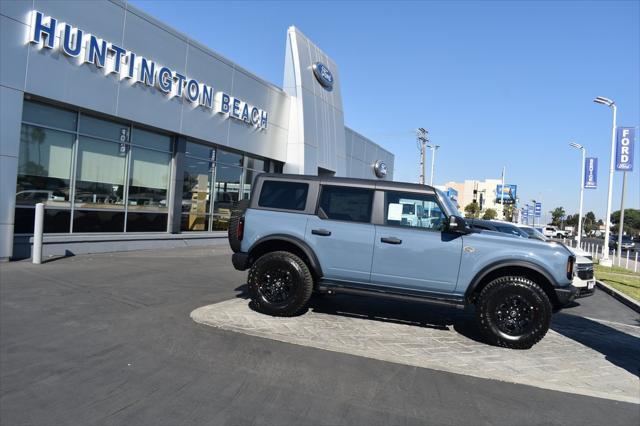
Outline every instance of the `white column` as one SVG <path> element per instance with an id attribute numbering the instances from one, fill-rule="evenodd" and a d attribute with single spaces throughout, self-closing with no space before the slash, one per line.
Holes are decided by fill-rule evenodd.
<path id="1" fill-rule="evenodd" d="M 611 142 L 610 163 L 608 191 L 607 204 L 607 211 L 605 219 L 604 253 L 603 261 L 600 263 L 604 266 L 612 266 L 612 262 L 609 258 L 609 248 L 610 226 L 610 220 L 612 204 L 613 182 L 615 163 L 615 140 L 616 124 L 617 108 L 615 104 L 611 105 L 613 112 L 613 118 Z"/>

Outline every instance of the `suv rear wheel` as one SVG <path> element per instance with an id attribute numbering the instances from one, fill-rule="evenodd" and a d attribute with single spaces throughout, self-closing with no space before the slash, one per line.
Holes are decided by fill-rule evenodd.
<path id="1" fill-rule="evenodd" d="M 491 342 L 499 346 L 516 349 L 528 349 L 543 338 L 549 328 L 552 310 L 552 306 L 546 293 L 535 283 L 526 277 L 516 276 L 506 276 L 495 279 L 482 289 L 476 307 L 476 314 L 481 330 Z"/>
<path id="2" fill-rule="evenodd" d="M 253 265 L 248 276 L 249 294 L 258 311 L 275 316 L 293 316 L 300 312 L 306 305 L 313 291 L 313 277 L 306 263 L 297 256 L 289 252 L 283 251 L 276 251 L 262 255 Z"/>

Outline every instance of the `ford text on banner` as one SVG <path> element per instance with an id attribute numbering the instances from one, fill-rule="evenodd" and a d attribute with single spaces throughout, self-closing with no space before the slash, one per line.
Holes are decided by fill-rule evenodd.
<path id="1" fill-rule="evenodd" d="M 584 188 L 589 189 L 593 189 L 597 188 L 598 159 L 595 157 L 586 157 L 585 160 Z"/>
<path id="2" fill-rule="evenodd" d="M 633 160 L 635 136 L 635 128 L 631 127 L 617 127 L 616 148 L 616 153 L 615 160 L 616 164 L 615 168 L 619 171 L 633 171 Z"/>

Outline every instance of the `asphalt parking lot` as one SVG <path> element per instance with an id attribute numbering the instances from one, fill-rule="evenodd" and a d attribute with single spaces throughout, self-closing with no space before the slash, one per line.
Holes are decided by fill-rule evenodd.
<path id="1" fill-rule="evenodd" d="M 513 371 L 513 380 L 478 378 L 482 363 L 470 356 L 464 369 L 444 371 L 439 365 L 422 366 L 320 348 L 196 323 L 189 317 L 194 310 L 223 303 L 247 307 L 242 295 L 245 275 L 231 269 L 227 246 L 79 256 L 57 260 L 38 266 L 21 261 L 0 266 L 0 423 L 9 425 L 108 424 L 158 425 L 163 424 L 523 424 L 592 425 L 639 424 L 640 405 L 623 401 L 624 392 L 604 398 L 556 390 L 529 384 L 517 384 L 519 372 Z M 611 389 L 597 374 L 635 376 L 636 386 L 640 361 L 639 315 L 600 292 L 556 316 L 550 333 L 540 345 L 559 342 L 570 347 L 567 353 L 556 353 L 559 363 L 572 358 L 571 350 L 578 349 L 577 358 L 588 353 L 596 367 L 589 386 Z M 483 345 L 466 319 L 469 313 L 415 304 L 400 304 L 385 307 L 364 299 L 346 300 L 339 297 L 315 299 L 309 313 L 298 318 L 305 321 L 315 318 L 342 328 L 346 321 L 359 321 L 368 328 L 403 326 L 434 336 L 440 345 L 466 343 L 479 353 L 498 349 Z M 501 357 L 523 361 L 532 351 L 502 351 Z"/>

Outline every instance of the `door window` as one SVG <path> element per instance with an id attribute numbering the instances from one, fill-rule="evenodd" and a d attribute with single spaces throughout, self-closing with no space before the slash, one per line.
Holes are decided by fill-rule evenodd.
<path id="1" fill-rule="evenodd" d="M 318 209 L 318 215 L 322 218 L 337 220 L 359 222 L 370 222 L 371 216 L 373 196 L 373 190 L 369 189 L 338 186 L 323 186 Z"/>
<path id="2" fill-rule="evenodd" d="M 431 194 L 420 194 L 389 191 L 386 194 L 385 211 L 385 224 L 390 225 L 402 226 L 426 229 L 436 231 L 441 231 L 445 222 L 446 217 L 436 199 L 435 195 Z"/>

